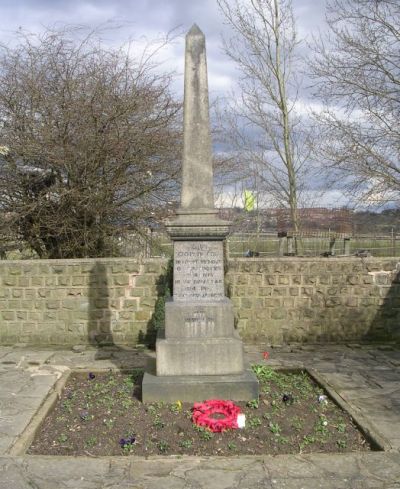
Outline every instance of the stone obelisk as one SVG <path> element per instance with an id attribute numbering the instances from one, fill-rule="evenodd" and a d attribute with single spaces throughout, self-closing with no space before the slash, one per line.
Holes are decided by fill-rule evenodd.
<path id="1" fill-rule="evenodd" d="M 225 296 L 224 276 L 223 242 L 229 231 L 230 223 L 219 219 L 214 204 L 212 154 L 210 130 L 205 36 L 195 24 L 186 35 L 184 105 L 184 143 L 183 154 L 181 204 L 174 217 L 165 224 L 174 245 L 174 274 L 173 299 L 165 304 L 165 329 L 159 333 L 156 343 L 156 372 L 146 372 L 142 384 L 143 402 L 149 402 L 162 400 L 167 402 L 182 401 L 199 401 L 211 398 L 238 400 L 255 399 L 258 395 L 258 382 L 250 370 L 245 369 L 243 358 L 243 344 L 234 327 L 233 303 Z"/>

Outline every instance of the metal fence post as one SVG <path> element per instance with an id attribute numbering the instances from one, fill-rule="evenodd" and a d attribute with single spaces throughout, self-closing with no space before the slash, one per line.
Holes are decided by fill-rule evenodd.
<path id="1" fill-rule="evenodd" d="M 287 236 L 287 253 L 289 256 L 293 256 L 293 237 L 291 236 Z"/>
<path id="2" fill-rule="evenodd" d="M 349 256 L 350 254 L 350 237 L 346 237 L 345 239 L 344 237 L 344 254 L 345 256 Z"/>
<path id="3" fill-rule="evenodd" d="M 335 240 L 336 242 L 335 238 L 331 238 L 330 240 L 329 247 L 329 252 L 331 255 L 335 255 Z"/>

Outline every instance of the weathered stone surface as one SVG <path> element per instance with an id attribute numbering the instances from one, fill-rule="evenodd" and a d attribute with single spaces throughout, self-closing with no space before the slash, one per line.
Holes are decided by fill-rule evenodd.
<path id="1" fill-rule="evenodd" d="M 166 226 L 172 240 L 209 239 L 223 239 L 229 232 L 229 223 L 218 218 L 214 203 L 212 154 L 209 117 L 208 87 L 205 37 L 195 23 L 186 35 L 185 66 L 184 115 L 184 134 L 182 178 L 181 205 L 177 212 L 177 217 L 167 221 Z"/>
<path id="2" fill-rule="evenodd" d="M 207 375 L 222 375 L 237 374 L 243 372 L 243 346 L 242 342 L 239 338 L 231 337 L 223 338 L 158 338 L 156 345 L 157 367 L 157 375 L 163 376 L 180 375 L 194 375 L 198 376 Z"/>
<path id="3" fill-rule="evenodd" d="M 186 36 L 185 65 L 184 127 L 184 140 L 183 157 L 181 207 L 187 209 L 214 209 L 212 157 L 209 116 L 207 70 L 205 36 L 195 23 Z"/>
<path id="4" fill-rule="evenodd" d="M 213 398 L 226 399 L 234 399 L 237 401 L 248 401 L 258 397 L 258 383 L 251 371 L 244 370 L 240 374 L 234 375 L 201 375 L 203 376 L 187 375 L 159 376 L 146 372 L 143 379 L 143 402 L 154 402 L 162 399 L 166 402 L 174 402 L 178 399 L 187 402 L 198 402 Z"/>
<path id="5" fill-rule="evenodd" d="M 223 247 L 222 241 L 177 241 L 174 245 L 174 301 L 217 301 L 225 299 L 224 288 Z"/>
<path id="6" fill-rule="evenodd" d="M 228 337 L 232 335 L 232 327 L 234 320 L 234 315 L 232 302 L 225 297 L 224 300 L 219 302 L 183 302 L 167 301 L 165 305 L 165 335 L 169 338 L 196 338 L 219 337 Z"/>

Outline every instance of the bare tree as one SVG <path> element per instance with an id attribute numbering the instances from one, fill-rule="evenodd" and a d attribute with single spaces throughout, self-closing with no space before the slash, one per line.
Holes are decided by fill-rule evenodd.
<path id="1" fill-rule="evenodd" d="M 0 144 L 2 148 L 0 159 L 0 205 L 3 218 L 18 238 L 24 241 L 42 257 L 56 258 L 112 255 L 116 236 L 128 229 L 138 232 L 162 216 L 167 204 L 177 193 L 176 178 L 181 137 L 179 119 L 181 105 L 174 100 L 170 92 L 171 75 L 160 73 L 153 61 L 154 48 L 137 51 L 134 44 L 115 50 L 103 48 L 96 32 L 83 36 L 73 28 L 62 31 L 47 31 L 41 36 L 23 35 L 16 47 L 2 47 L 0 55 Z"/>
<path id="2" fill-rule="evenodd" d="M 400 6 L 398 0 L 333 0 L 328 4 L 327 17 L 329 32 L 325 38 L 320 37 L 315 44 L 315 57 L 311 63 L 312 73 L 317 82 L 316 92 L 325 104 L 325 109 L 315 114 L 321 129 L 321 142 L 320 153 L 322 162 L 336 171 L 335 178 L 341 177 L 342 183 L 352 195 L 364 202 L 382 203 L 400 199 Z"/>
<path id="3" fill-rule="evenodd" d="M 298 204 L 308 154 L 304 150 L 307 136 L 300 123 L 300 116 L 295 110 L 300 81 L 296 78 L 296 49 L 298 44 L 293 14 L 290 0 L 233 0 L 217 0 L 220 8 L 228 24 L 233 30 L 233 36 L 224 42 L 225 51 L 236 64 L 240 72 L 239 86 L 241 95 L 223 116 L 229 127 L 230 142 L 234 144 L 238 153 L 238 157 L 247 169 L 250 185 L 256 189 L 259 201 L 263 200 L 261 193 L 267 193 L 278 205 L 289 208 L 291 220 L 294 231 L 299 231 Z"/>

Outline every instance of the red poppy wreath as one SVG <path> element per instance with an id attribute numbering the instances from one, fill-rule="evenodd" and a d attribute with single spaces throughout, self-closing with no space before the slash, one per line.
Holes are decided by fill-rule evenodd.
<path id="1" fill-rule="evenodd" d="M 237 417 L 241 412 L 240 408 L 231 401 L 219 400 L 208 400 L 201 403 L 194 403 L 192 418 L 193 423 L 199 426 L 208 428 L 213 432 L 221 432 L 230 429 L 237 429 L 238 427 Z M 224 416 L 220 418 L 212 417 L 216 415 Z"/>

